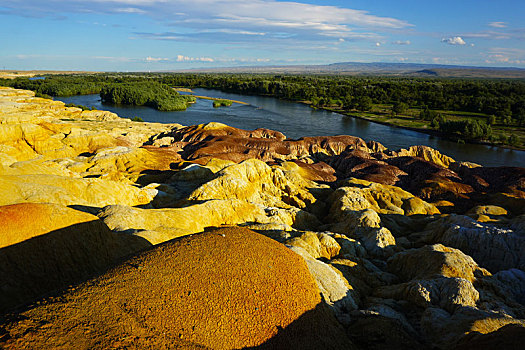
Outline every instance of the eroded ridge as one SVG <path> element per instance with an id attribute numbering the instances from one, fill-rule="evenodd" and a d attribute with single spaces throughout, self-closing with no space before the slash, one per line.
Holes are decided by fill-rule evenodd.
<path id="1" fill-rule="evenodd" d="M 271 129 L 241 130 L 218 123 L 191 126 L 134 122 L 105 111 L 82 111 L 59 102 L 34 97 L 32 92 L 0 87 L 0 313 L 0 345 L 6 348 L 160 348 L 164 347 L 201 348 L 265 347 L 270 348 L 458 348 L 503 342 L 509 347 L 523 344 L 525 311 L 525 168 L 515 167 L 489 168 L 455 160 L 423 145 L 395 151 L 353 136 L 306 137 L 295 141 Z"/>

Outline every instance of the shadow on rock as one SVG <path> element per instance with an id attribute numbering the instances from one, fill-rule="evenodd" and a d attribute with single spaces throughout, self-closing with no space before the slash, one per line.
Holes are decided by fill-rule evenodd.
<path id="1" fill-rule="evenodd" d="M 523 349 L 525 341 L 525 327 L 518 325 L 511 324 L 500 328 L 496 331 L 487 334 L 483 334 L 478 332 L 472 332 L 461 339 L 454 349 L 457 350 L 491 350 L 495 349 L 518 350 Z"/>
<path id="2" fill-rule="evenodd" d="M 347 337 L 344 330 L 334 317 L 333 313 L 325 303 L 320 303 L 313 309 L 304 313 L 296 320 L 286 327 L 279 330 L 275 336 L 258 346 L 246 348 L 247 349 L 261 350 L 280 349 L 313 349 L 341 349 L 350 350 L 357 349 Z"/>
<path id="3" fill-rule="evenodd" d="M 117 235 L 109 230 L 102 221 L 95 220 L 76 224 L 49 232 L 0 249 L 0 301 L 0 314 L 16 307 L 21 306 L 45 295 L 57 292 L 72 284 L 76 284 L 103 272 L 108 268 L 118 262 L 121 258 L 151 246 L 149 242 L 139 236 L 125 235 Z"/>

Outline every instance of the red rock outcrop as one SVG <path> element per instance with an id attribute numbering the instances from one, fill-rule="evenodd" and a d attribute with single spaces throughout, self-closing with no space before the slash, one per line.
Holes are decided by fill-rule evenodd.
<path id="1" fill-rule="evenodd" d="M 365 143 L 362 139 L 350 136 L 307 137 L 296 140 L 289 140 L 281 133 L 265 129 L 258 129 L 251 131 L 234 128 L 218 123 L 207 124 L 178 128 L 164 135 L 170 138 L 172 148 L 178 149 L 181 159 L 203 164 L 214 158 L 238 162 L 253 158 L 270 163 L 292 160 L 311 173 L 311 180 L 327 182 L 353 177 L 383 184 L 398 186 L 427 201 L 446 201 L 456 205 L 455 211 L 464 212 L 476 205 L 490 203 L 501 205 L 501 199 L 492 199 L 491 195 L 497 193 L 506 193 L 516 199 L 525 199 L 525 168 L 497 168 L 469 167 L 456 164 L 453 159 L 425 146 L 416 146 L 397 152 L 390 151 L 377 142 Z M 515 206 L 521 204 L 514 201 L 506 206 Z"/>
<path id="2" fill-rule="evenodd" d="M 251 158 L 267 161 L 298 159 L 319 154 L 335 155 L 339 154 L 348 148 L 355 149 L 368 150 L 367 144 L 359 137 L 348 136 L 307 137 L 296 140 L 289 140 L 281 133 L 265 129 L 259 129 L 252 131 L 233 128 L 219 123 L 211 123 L 200 125 L 177 129 L 165 136 L 172 137 L 175 142 L 184 144 L 182 155 L 183 159 L 192 160 L 209 157 L 232 160 L 237 162 Z"/>

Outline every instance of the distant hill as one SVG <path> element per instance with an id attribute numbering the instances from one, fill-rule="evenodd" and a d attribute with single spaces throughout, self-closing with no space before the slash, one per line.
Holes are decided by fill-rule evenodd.
<path id="1" fill-rule="evenodd" d="M 86 71 L 65 71 L 43 70 L 0 70 L 0 78 L 7 79 L 14 79 L 20 77 L 29 77 L 46 75 L 61 74 L 92 74 L 98 72 Z"/>
<path id="2" fill-rule="evenodd" d="M 370 63 L 352 62 L 341 62 L 324 65 L 286 65 L 264 66 L 225 67 L 215 68 L 201 68 L 169 71 L 169 72 L 242 73 L 295 74 L 316 74 L 362 76 L 372 75 L 389 76 L 430 77 L 457 78 L 492 78 L 525 79 L 525 69 L 513 67 L 484 67 L 449 65 L 406 63 L 390 63 L 374 62 Z M 31 76 L 58 74 L 93 74 L 98 72 L 86 71 L 56 71 L 36 70 L 28 71 L 0 70 L 0 78 L 33 77 Z"/>
<path id="3" fill-rule="evenodd" d="M 269 73 L 292 74 L 324 74 L 361 75 L 380 75 L 434 77 L 457 77 L 480 78 L 512 78 L 525 79 L 525 69 L 510 67 L 483 67 L 429 64 L 403 63 L 385 63 L 377 62 L 371 63 L 349 62 L 342 62 L 325 65 L 298 65 L 276 66 L 252 66 L 217 68 L 202 68 L 198 69 L 184 70 L 186 72 L 235 73 Z"/>

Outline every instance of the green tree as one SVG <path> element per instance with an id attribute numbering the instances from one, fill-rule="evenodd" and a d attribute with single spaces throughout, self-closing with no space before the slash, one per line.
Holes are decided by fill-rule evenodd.
<path id="1" fill-rule="evenodd" d="M 371 109 L 372 105 L 372 100 L 370 97 L 366 96 L 362 96 L 358 98 L 357 103 L 357 108 L 362 111 L 368 111 Z"/>
<path id="2" fill-rule="evenodd" d="M 445 117 L 441 114 L 437 114 L 432 118 L 431 123 L 431 127 L 436 128 L 440 128 L 440 126 L 444 123 L 446 123 L 446 121 Z"/>
<path id="3" fill-rule="evenodd" d="M 400 114 L 404 113 L 408 110 L 408 106 L 406 103 L 398 101 L 393 104 L 392 111 L 396 114 Z"/>
<path id="4" fill-rule="evenodd" d="M 513 146 L 517 146 L 519 142 L 519 141 L 518 137 L 514 134 L 511 134 L 508 138 L 508 144 Z"/>
<path id="5" fill-rule="evenodd" d="M 419 119 L 424 120 L 430 120 L 430 111 L 428 107 L 429 106 L 423 105 L 420 110 L 419 117 Z"/>
<path id="6" fill-rule="evenodd" d="M 354 98 L 350 95 L 346 95 L 343 100 L 343 108 L 346 110 L 350 110 L 355 108 L 356 106 L 356 102 Z"/>
<path id="7" fill-rule="evenodd" d="M 484 139 L 488 139 L 492 136 L 492 131 L 491 126 L 483 122 L 479 122 L 475 120 L 461 120 L 459 121 L 443 121 L 439 123 L 439 130 L 444 133 L 449 134 L 455 134 L 462 137 L 462 138 L 474 140 Z"/>

